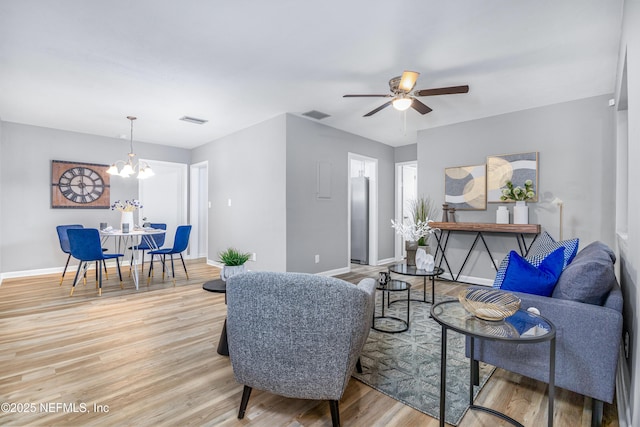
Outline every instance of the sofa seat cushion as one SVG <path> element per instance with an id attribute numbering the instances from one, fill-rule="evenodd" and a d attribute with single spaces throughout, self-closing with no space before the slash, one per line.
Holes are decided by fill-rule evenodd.
<path id="1" fill-rule="evenodd" d="M 511 251 L 508 255 L 509 259 L 500 288 L 502 290 L 506 290 L 534 294 L 544 296 L 551 296 L 557 281 L 562 271 L 564 263 L 564 248 L 560 247 L 553 251 L 545 257 L 540 259 L 539 264 L 535 265 L 529 262 L 515 251 Z"/>
<path id="2" fill-rule="evenodd" d="M 593 242 L 578 253 L 573 261 L 563 271 L 552 294 L 553 298 L 576 301 L 589 304 L 602 305 L 604 299 L 616 282 L 614 266 L 615 256 L 611 249 L 602 242 Z"/>

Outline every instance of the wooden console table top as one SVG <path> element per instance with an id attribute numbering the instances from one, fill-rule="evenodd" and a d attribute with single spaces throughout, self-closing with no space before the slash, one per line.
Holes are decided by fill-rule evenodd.
<path id="1" fill-rule="evenodd" d="M 541 224 L 507 224 L 485 223 L 457 222 L 431 222 L 429 226 L 445 231 L 458 231 L 481 232 L 506 233 L 533 234 L 540 234 L 541 230 Z"/>

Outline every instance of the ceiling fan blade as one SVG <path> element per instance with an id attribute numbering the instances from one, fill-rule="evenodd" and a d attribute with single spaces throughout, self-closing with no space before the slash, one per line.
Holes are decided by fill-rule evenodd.
<path id="1" fill-rule="evenodd" d="M 407 93 L 411 91 L 415 85 L 419 74 L 418 72 L 410 71 L 404 71 L 401 77 L 400 83 L 398 85 L 398 89 Z"/>
<path id="2" fill-rule="evenodd" d="M 384 104 L 371 111 L 363 116 L 364 117 L 368 117 L 376 113 L 392 104 L 392 101 L 389 101 Z"/>
<path id="3" fill-rule="evenodd" d="M 429 89 L 418 90 L 414 92 L 414 96 L 429 96 L 451 94 L 468 93 L 469 89 L 469 85 L 464 85 L 460 86 L 446 87 L 441 88 Z"/>
<path id="4" fill-rule="evenodd" d="M 379 94 L 348 94 L 342 96 L 346 98 L 353 97 L 391 97 L 394 95 L 388 94 L 383 94 L 385 95 Z"/>
<path id="5" fill-rule="evenodd" d="M 420 101 L 414 98 L 411 107 L 423 115 L 428 113 L 432 111 L 432 109 Z"/>

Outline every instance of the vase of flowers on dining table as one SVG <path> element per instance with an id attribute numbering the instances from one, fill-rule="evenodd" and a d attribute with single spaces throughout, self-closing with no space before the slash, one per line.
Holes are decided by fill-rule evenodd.
<path id="1" fill-rule="evenodd" d="M 143 207 L 137 199 L 133 199 L 129 200 L 123 200 L 125 201 L 118 200 L 111 205 L 111 210 L 117 210 L 121 212 L 121 220 L 120 224 L 121 230 L 133 230 L 134 226 L 134 222 L 133 213 L 138 209 Z M 127 223 L 127 226 L 123 225 Z"/>

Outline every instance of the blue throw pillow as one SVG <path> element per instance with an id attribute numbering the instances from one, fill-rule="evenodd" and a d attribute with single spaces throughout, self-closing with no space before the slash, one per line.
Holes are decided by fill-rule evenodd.
<path id="1" fill-rule="evenodd" d="M 535 264 L 537 260 L 545 258 L 547 255 L 560 247 L 564 247 L 564 259 L 563 270 L 573 260 L 577 253 L 579 244 L 579 239 L 577 238 L 556 242 L 545 230 L 538 240 L 536 245 L 526 259 L 533 264 Z"/>
<path id="2" fill-rule="evenodd" d="M 564 256 L 565 248 L 561 247 L 548 254 L 540 263 L 539 266 L 535 266 L 520 256 L 517 252 L 513 251 L 509 252 L 509 259 L 501 289 L 550 297 L 562 271 L 565 260 Z"/>

